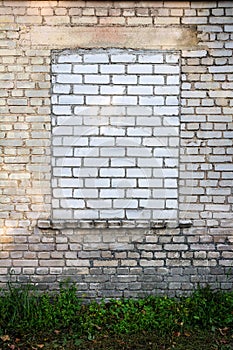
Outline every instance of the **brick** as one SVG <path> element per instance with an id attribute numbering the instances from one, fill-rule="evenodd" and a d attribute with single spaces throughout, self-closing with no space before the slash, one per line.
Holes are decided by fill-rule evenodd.
<path id="1" fill-rule="evenodd" d="M 112 85 L 114 86 L 101 86 L 100 89 L 100 94 L 103 95 L 107 94 L 108 95 L 117 95 L 121 94 L 120 95 L 124 93 L 125 89 L 125 87 L 123 86 L 118 86 Z"/>
<path id="2" fill-rule="evenodd" d="M 115 105 L 137 105 L 137 97 L 135 96 L 113 96 L 112 99 L 112 104 Z"/>
<path id="3" fill-rule="evenodd" d="M 162 54 L 144 55 L 142 54 L 138 56 L 138 61 L 141 63 L 163 63 L 163 56 Z"/>
<path id="4" fill-rule="evenodd" d="M 73 67 L 73 72 L 76 73 L 80 74 L 85 73 L 90 74 L 99 72 L 98 71 L 98 65 L 96 64 L 74 64 Z"/>
<path id="5" fill-rule="evenodd" d="M 153 105 L 157 106 L 160 105 L 164 105 L 164 98 L 159 96 L 160 97 L 153 96 L 149 96 L 151 97 L 139 97 L 139 104 L 142 105 L 149 105 L 153 106 Z"/>
<path id="6" fill-rule="evenodd" d="M 53 110 L 52 108 L 54 114 L 57 115 L 71 115 L 71 108 L 68 104 L 68 106 L 53 106 Z"/>
<path id="7" fill-rule="evenodd" d="M 121 54 L 112 54 L 111 57 L 111 62 L 112 62 L 116 63 L 114 62 L 127 63 L 132 63 L 136 61 L 136 56 L 132 54 L 128 54 L 124 53 Z"/>
<path id="8" fill-rule="evenodd" d="M 129 7 L 129 2 L 122 2 L 115 8 L 104 2 L 90 2 L 88 8 L 82 1 L 52 3 L 42 2 L 26 9 L 24 2 L 4 1 L 6 18 L 14 13 L 31 33 L 23 33 L 24 57 L 21 51 L 21 43 L 15 48 L 14 39 L 18 39 L 19 26 L 9 22 L 1 25 L 2 62 L 1 69 L 3 96 L 1 110 L 3 152 L 1 158 L 3 166 L 1 186 L 3 212 L 0 221 L 2 234 L 14 235 L 15 247 L 6 245 L 8 255 L 2 256 L 4 270 L 14 264 L 18 273 L 35 275 L 40 283 L 51 283 L 50 277 L 60 279 L 64 273 L 80 281 L 78 274 L 83 274 L 82 288 L 92 295 L 91 290 L 100 288 L 99 294 L 112 290 L 110 284 L 99 287 L 104 274 L 114 274 L 114 288 L 122 294 L 127 283 L 129 297 L 134 288 L 129 286 L 127 275 L 133 275 L 133 281 L 140 281 L 134 286 L 144 292 L 152 289 L 157 267 L 161 269 L 157 287 L 159 291 L 169 290 L 178 294 L 177 288 L 190 290 L 195 276 L 206 275 L 209 279 L 209 267 L 214 278 L 225 274 L 224 270 L 216 270 L 217 259 L 222 256 L 227 269 L 232 257 L 229 244 L 225 244 L 225 237 L 229 238 L 232 203 L 231 187 L 232 133 L 232 60 L 230 54 L 232 25 L 227 23 L 232 12 L 225 2 L 212 2 L 203 4 L 183 2 L 181 6 L 174 2 L 139 2 L 137 9 Z M 69 241 L 59 243 L 55 249 L 48 231 L 42 235 L 36 224 L 37 217 L 50 218 L 50 98 L 50 50 L 65 47 L 84 47 L 87 41 L 91 47 L 103 46 L 103 39 L 109 45 L 119 37 L 119 47 L 128 47 L 127 39 L 132 50 L 59 50 L 51 53 L 55 69 L 52 79 L 53 92 L 52 103 L 53 112 L 52 119 L 53 148 L 56 155 L 52 154 L 53 182 L 53 219 L 73 226 L 62 230 L 62 237 Z M 118 27 L 125 22 L 121 14 L 132 18 L 130 23 L 153 24 L 148 14 L 157 15 L 161 23 L 177 23 L 185 8 L 185 15 L 180 22 L 213 24 L 198 24 L 200 49 L 186 40 L 185 46 L 178 25 L 172 37 L 161 37 L 162 30 L 138 27 L 128 28 Z M 177 229 L 160 229 L 159 234 L 162 243 L 152 245 L 142 244 L 142 256 L 133 256 L 136 242 L 145 240 L 143 221 L 148 227 L 151 220 L 177 221 L 178 159 L 179 158 L 180 217 L 193 219 L 193 228 L 183 228 L 183 234 Z M 112 227 L 113 249 L 118 250 L 116 257 L 118 265 L 108 268 L 108 260 L 113 259 L 107 242 L 101 244 L 108 225 Z M 134 45 L 143 49 L 149 41 L 151 50 L 156 46 L 163 50 L 165 44 L 182 51 L 182 60 L 179 64 L 179 52 L 151 51 L 132 51 Z M 108 28 L 108 37 L 103 27 L 96 27 L 93 39 L 93 26 L 89 26 L 84 30 L 83 24 L 97 24 L 96 14 L 104 16 L 103 21 L 118 25 Z M 30 21 L 37 17 L 40 9 L 49 25 L 31 28 Z M 123 74 L 129 65 L 136 70 L 151 66 L 155 72 Z M 100 221 L 97 231 L 98 242 L 94 243 L 95 237 L 87 230 L 96 220 Z M 165 96 L 161 106 L 137 104 Z M 89 270 L 91 255 L 94 261 L 106 261 L 106 270 L 103 265 Z M 81 26 L 63 27 L 70 19 L 65 15 L 68 8 L 74 24 L 80 20 Z M 28 240 L 34 244 L 35 249 L 51 249 L 46 251 L 26 252 Z M 202 239 L 208 227 L 209 236 L 224 243 L 216 243 Z M 119 228 L 121 224 L 139 228 L 134 232 Z M 152 271 L 150 282 L 145 279 L 146 265 Z M 179 86 L 182 90 L 182 111 L 178 106 Z M 103 93 L 108 105 L 96 107 L 101 98 Z M 137 259 L 140 266 L 145 265 L 144 274 L 136 270 Z M 77 259 L 77 251 L 91 254 Z M 63 251 L 70 266 L 64 268 Z M 80 245 L 86 237 L 91 237 L 84 247 Z M 151 231 L 151 239 L 158 239 L 158 235 Z M 190 268 L 190 261 L 193 257 L 196 267 Z M 184 243 L 185 233 L 189 233 L 188 243 Z M 185 37 L 190 38 L 190 32 L 185 28 Z M 74 107 L 75 101 L 80 101 L 81 105 Z M 36 234 L 31 234 L 30 227 L 34 228 Z M 111 145 L 104 145 L 108 137 Z M 112 101 L 121 104 L 113 107 Z M 197 33 L 192 28 L 194 40 Z M 77 266 L 84 259 L 84 266 Z M 36 265 L 30 268 L 32 259 Z M 180 33 L 181 39 L 174 41 Z M 94 104 L 86 107 L 85 102 Z M 165 281 L 166 274 L 171 277 Z M 42 259 L 40 266 L 37 259 Z M 180 65 L 182 73 L 179 77 Z"/>
<path id="9" fill-rule="evenodd" d="M 95 84 L 108 84 L 109 82 L 109 75 L 86 75 L 84 79 L 84 82 L 88 84 L 88 83 Z"/>
<path id="10" fill-rule="evenodd" d="M 72 74 L 59 74 L 56 79 L 57 83 L 71 84 L 75 84 L 75 83 L 77 84 L 82 83 L 82 76 L 77 74 L 73 75 L 75 74 L 70 75 Z"/>
<path id="11" fill-rule="evenodd" d="M 89 63 L 107 63 L 109 62 L 109 58 L 107 54 L 88 54 L 84 55 L 84 62 Z"/>
<path id="12" fill-rule="evenodd" d="M 84 100 L 83 96 L 78 96 L 70 95 L 72 96 L 68 95 L 69 96 L 64 95 L 66 96 L 60 96 L 59 99 L 59 104 L 64 105 L 70 105 L 75 104 L 75 105 L 79 104 L 83 104 Z"/>
<path id="13" fill-rule="evenodd" d="M 124 84 L 129 85 L 138 83 L 137 82 L 137 77 L 134 75 L 129 75 L 123 76 L 124 75 L 120 76 L 113 76 L 112 80 L 114 84 Z"/>
<path id="14" fill-rule="evenodd" d="M 127 72 L 130 74 L 151 74 L 152 72 L 152 65 L 150 64 L 134 64 L 130 65 L 130 63 L 127 67 Z"/>
<path id="15" fill-rule="evenodd" d="M 152 95 L 153 93 L 153 88 L 150 86 L 129 86 L 128 89 L 128 94 L 133 95 Z"/>
<path id="16" fill-rule="evenodd" d="M 100 65 L 100 73 L 105 74 L 124 74 L 125 72 L 125 66 L 121 64 L 116 64 L 110 65 L 112 64 L 108 64 L 106 65 Z"/>
<path id="17" fill-rule="evenodd" d="M 151 75 L 140 75 L 139 78 L 139 84 L 152 85 L 163 85 L 165 80 L 164 77 L 165 76 L 160 75 L 162 76 L 156 75 L 157 76 Z"/>

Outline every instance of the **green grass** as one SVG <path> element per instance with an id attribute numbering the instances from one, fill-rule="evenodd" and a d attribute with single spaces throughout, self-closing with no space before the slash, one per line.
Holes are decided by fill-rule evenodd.
<path id="1" fill-rule="evenodd" d="M 163 349 L 228 350 L 233 349 L 233 292 L 211 291 L 208 287 L 196 290 L 191 296 L 178 299 L 161 296 L 150 296 L 143 299 L 124 299 L 98 302 L 91 302 L 85 305 L 77 296 L 75 284 L 64 283 L 60 287 L 59 293 L 39 292 L 29 285 L 19 287 L 9 284 L 8 291 L 2 291 L 0 298 L 0 349 L 24 350 L 29 349 L 109 349 L 133 349 Z"/>

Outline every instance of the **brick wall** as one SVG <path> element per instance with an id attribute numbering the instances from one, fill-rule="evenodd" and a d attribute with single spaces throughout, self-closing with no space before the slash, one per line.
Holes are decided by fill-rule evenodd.
<path id="1" fill-rule="evenodd" d="M 54 82 L 52 99 L 54 119 L 52 132 L 53 138 L 53 202 L 53 219 L 62 220 L 106 220 L 113 219 L 125 221 L 139 220 L 148 224 L 152 220 L 177 219 L 178 175 L 179 119 L 179 54 L 172 52 L 121 50 L 97 50 L 79 50 L 75 57 L 73 52 L 59 53 L 54 59 L 52 69 Z"/>
<path id="2" fill-rule="evenodd" d="M 0 86 L 2 98 L 0 104 L 1 124 L 0 221 L 0 282 L 2 286 L 10 277 L 22 281 L 30 280 L 39 284 L 41 288 L 56 288 L 61 279 L 71 277 L 77 282 L 80 293 L 89 296 L 136 296 L 145 293 L 164 293 L 178 294 L 182 291 L 191 291 L 199 282 L 226 289 L 231 287 L 231 280 L 228 276 L 232 263 L 232 176 L 232 125 L 233 63 L 232 59 L 233 37 L 232 14 L 233 6 L 231 1 L 135 1 L 101 2 L 97 1 L 11 1 L 0 1 Z M 155 222 L 153 228 L 119 227 L 121 222 L 101 222 L 99 228 L 90 228 L 90 223 L 83 222 L 79 228 L 73 221 L 66 227 L 66 219 L 60 226 L 49 222 L 52 217 L 52 197 L 54 211 L 57 204 L 55 194 L 52 196 L 51 171 L 52 161 L 59 161 L 55 153 L 51 154 L 51 66 L 54 55 L 59 58 L 64 49 L 88 49 L 114 48 L 139 50 L 177 51 L 180 56 L 180 85 L 179 136 L 180 142 L 179 153 L 178 214 L 175 222 Z M 53 103 L 55 111 L 63 106 L 59 100 L 62 96 L 54 83 L 52 92 L 53 96 L 59 95 L 59 99 Z M 54 112 L 53 120 L 57 121 L 64 116 Z M 76 66 L 73 56 L 70 62 L 58 62 Z M 62 78 L 63 74 L 53 71 L 54 76 Z M 104 72 L 94 78 L 105 77 Z M 138 92 L 138 99 L 143 98 Z"/>

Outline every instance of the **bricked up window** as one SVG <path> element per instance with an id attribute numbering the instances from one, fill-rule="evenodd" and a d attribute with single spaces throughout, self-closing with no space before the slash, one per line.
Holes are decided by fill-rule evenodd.
<path id="1" fill-rule="evenodd" d="M 178 194 L 179 120 L 179 73 L 179 53 L 168 51 L 143 51 L 107 49 L 109 50 L 95 50 L 57 51 L 53 53 L 52 76 L 52 156 L 53 220 L 119 220 L 123 222 L 132 221 L 136 223 L 163 220 L 173 220 L 177 218 Z"/>

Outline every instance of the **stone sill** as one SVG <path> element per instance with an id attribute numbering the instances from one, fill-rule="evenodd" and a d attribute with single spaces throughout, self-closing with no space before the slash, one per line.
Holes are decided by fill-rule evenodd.
<path id="1" fill-rule="evenodd" d="M 164 229 L 168 228 L 172 229 L 179 228 L 187 228 L 192 226 L 192 221 L 190 220 L 175 221 L 175 220 L 171 221 L 159 220 L 161 221 L 136 220 L 138 221 L 132 220 L 75 220 L 77 221 L 69 220 L 66 221 L 62 220 L 38 220 L 37 227 L 41 229 L 78 229 L 76 228 L 85 229 L 95 229 L 120 228 L 127 229 L 125 228 L 134 229 Z"/>

